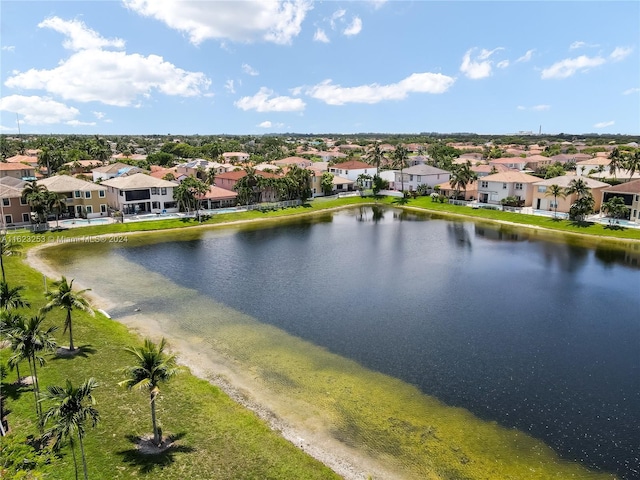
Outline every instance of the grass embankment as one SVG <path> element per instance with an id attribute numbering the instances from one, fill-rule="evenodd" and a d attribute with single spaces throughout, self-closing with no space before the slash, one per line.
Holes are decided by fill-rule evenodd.
<path id="1" fill-rule="evenodd" d="M 374 456 L 394 462 L 407 472 L 407 478 L 478 479 L 614 478 L 585 471 L 578 465 L 560 460 L 547 446 L 523 434 L 477 419 L 461 409 L 449 408 L 400 381 L 369 371 L 351 362 L 256 322 L 232 324 L 221 324 L 215 335 L 224 339 L 230 351 L 244 351 L 243 362 L 254 366 L 261 379 L 275 378 L 281 395 L 315 407 L 309 414 L 328 416 L 335 425 L 333 436 Z M 272 432 L 253 415 L 227 398 L 218 388 L 185 373 L 163 387 L 158 413 L 164 432 L 181 436 L 177 449 L 155 458 L 138 455 L 130 438 L 150 432 L 150 416 L 147 395 L 128 391 L 116 386 L 121 377 L 117 370 L 129 362 L 122 348 L 141 341 L 125 327 L 98 314 L 94 319 L 84 314 L 74 314 L 74 337 L 79 345 L 86 345 L 86 355 L 51 360 L 41 371 L 41 385 L 62 384 L 68 377 L 76 384 L 93 375 L 102 386 L 95 392 L 102 417 L 100 426 L 88 432 L 86 444 L 90 475 L 94 478 L 137 478 L 149 475 L 158 478 L 335 478 L 333 473 Z M 564 225 L 569 233 L 600 232 L 617 235 L 632 231 L 608 230 L 596 225 L 582 228 L 544 218 L 431 203 L 430 199 L 409 200 L 407 207 L 427 208 L 439 214 L 461 214 L 480 219 L 519 223 L 535 218 L 544 229 Z M 372 203 L 372 199 L 349 198 L 321 202 L 277 212 L 250 212 L 214 216 L 209 224 L 309 213 L 355 204 Z M 194 221 L 166 220 L 131 224 L 91 226 L 55 233 L 63 237 L 173 228 L 198 224 Z M 33 400 L 29 387 L 10 390 L 11 428 L 36 435 Z M 19 257 L 6 260 L 9 284 L 27 286 L 26 295 L 36 309 L 43 304 L 41 274 L 23 265 Z M 55 468 L 53 478 L 74 478 L 69 450 Z M 47 319 L 62 326 L 63 312 L 53 312 Z M 67 338 L 58 331 L 60 344 L 67 344 Z M 393 199 L 381 199 L 378 203 L 393 204 Z"/>
<path id="2" fill-rule="evenodd" d="M 74 313 L 74 339 L 84 352 L 74 357 L 49 357 L 47 364 L 38 371 L 42 390 L 48 385 L 62 385 L 69 378 L 76 386 L 89 377 L 95 377 L 101 386 L 94 391 L 102 421 L 95 429 L 88 428 L 85 445 L 90 478 L 109 479 L 121 478 L 200 479 L 312 478 L 321 479 L 340 478 L 329 469 L 292 445 L 270 429 L 252 413 L 233 401 L 219 389 L 185 371 L 166 385 L 161 386 L 161 395 L 157 401 L 159 419 L 165 435 L 174 434 L 180 438 L 175 447 L 159 455 L 145 456 L 136 451 L 134 438 L 151 432 L 149 399 L 146 393 L 126 390 L 116 384 L 124 378 L 118 370 L 132 362 L 123 351 L 124 346 L 139 344 L 141 340 L 122 325 L 105 317 L 99 313 L 93 318 L 83 313 Z M 16 378 L 13 371 L 6 380 L 3 391 L 8 397 L 7 406 L 11 413 L 7 417 L 13 433 L 38 436 L 32 387 L 11 385 Z M 25 296 L 32 304 L 31 314 L 44 304 L 42 274 L 22 264 L 19 258 L 11 257 L 5 260 L 9 284 L 26 286 Z M 71 451 L 66 447 L 60 460 L 51 466 L 47 479 L 74 479 Z M 52 311 L 47 318 L 47 322 L 62 327 L 64 320 L 63 311 Z M 68 346 L 68 337 L 60 329 L 57 334 L 59 344 Z M 2 349 L 0 356 L 5 363 L 10 350 Z M 25 361 L 21 366 L 21 375 L 28 375 L 28 367 Z"/>

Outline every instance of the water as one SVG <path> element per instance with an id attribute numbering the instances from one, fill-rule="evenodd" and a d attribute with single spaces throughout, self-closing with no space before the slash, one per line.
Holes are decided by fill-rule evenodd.
<path id="1" fill-rule="evenodd" d="M 103 218 L 97 218 L 93 219 L 74 219 L 60 220 L 58 224 L 65 226 L 73 226 L 71 225 L 80 226 L 84 226 L 98 224 L 104 224 L 109 222 L 109 219 Z"/>
<path id="2" fill-rule="evenodd" d="M 588 247 L 538 240 L 539 234 L 460 222 L 451 222 L 398 211 L 363 208 L 285 226 L 205 233 L 197 240 L 152 244 L 118 250 L 116 256 L 139 265 L 224 304 L 374 369 L 401 379 L 453 406 L 464 407 L 479 417 L 517 428 L 545 441 L 564 457 L 579 461 L 590 467 L 615 472 L 625 479 L 640 478 L 640 271 L 637 267 L 640 251 Z"/>

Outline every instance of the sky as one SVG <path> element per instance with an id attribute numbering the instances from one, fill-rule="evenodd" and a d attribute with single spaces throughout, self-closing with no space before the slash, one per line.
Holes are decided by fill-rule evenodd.
<path id="1" fill-rule="evenodd" d="M 319 134 L 457 132 L 509 134 L 527 131 L 555 134 L 562 133 L 640 134 L 640 2 L 604 1 L 389 1 L 381 0 L 339 1 L 283 0 L 227 1 L 153 0 L 51 1 L 1 0 L 0 5 L 0 133 L 46 134 L 161 135 L 252 135 L 280 133 Z"/>

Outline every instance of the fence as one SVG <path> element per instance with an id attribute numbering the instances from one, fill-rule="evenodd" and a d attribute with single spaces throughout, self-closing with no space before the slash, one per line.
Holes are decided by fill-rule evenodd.
<path id="1" fill-rule="evenodd" d="M 258 204 L 248 205 L 242 207 L 248 210 L 257 210 L 261 211 L 276 210 L 284 208 L 297 206 L 302 205 L 302 201 L 298 199 L 297 200 L 293 200 L 277 202 L 266 202 Z"/>

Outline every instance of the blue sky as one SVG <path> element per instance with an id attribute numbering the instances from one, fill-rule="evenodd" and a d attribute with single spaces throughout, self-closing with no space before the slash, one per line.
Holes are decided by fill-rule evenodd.
<path id="1" fill-rule="evenodd" d="M 470 1 L 344 1 L 313 2 L 309 0 L 201 1 L 142 0 L 102 1 L 1 1 L 0 10 L 0 133 L 17 133 L 18 117 L 21 133 L 133 134 L 181 134 L 358 133 L 471 132 L 489 134 L 506 134 L 522 131 L 553 133 L 640 134 L 640 2 Z"/>

